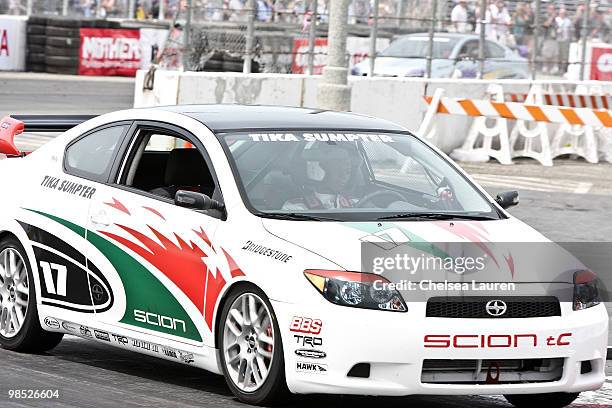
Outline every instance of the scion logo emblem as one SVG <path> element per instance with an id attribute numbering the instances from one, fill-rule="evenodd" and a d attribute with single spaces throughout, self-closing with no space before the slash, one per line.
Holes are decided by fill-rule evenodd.
<path id="1" fill-rule="evenodd" d="M 101 286 L 97 284 L 94 284 L 92 287 L 92 293 L 95 300 L 100 301 L 102 298 L 104 294 L 104 292 Z"/>
<path id="2" fill-rule="evenodd" d="M 505 302 L 501 300 L 492 300 L 488 302 L 487 303 L 485 307 L 487 313 L 492 316 L 497 317 L 501 316 L 505 314 L 507 310 L 507 306 Z"/>

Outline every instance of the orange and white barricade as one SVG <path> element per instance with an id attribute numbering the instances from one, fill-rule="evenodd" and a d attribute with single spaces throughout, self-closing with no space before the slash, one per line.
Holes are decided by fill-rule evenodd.
<path id="1" fill-rule="evenodd" d="M 568 124 L 561 124 L 558 128 L 553 139 L 551 148 L 553 158 L 566 154 L 580 156 L 590 163 L 598 163 L 599 159 L 598 154 L 598 147 L 596 131 L 600 129 L 593 126 L 584 126 Z M 603 95 L 588 95 L 588 90 L 586 86 L 582 85 L 578 85 L 575 90 L 576 95 L 572 95 L 572 100 L 580 101 L 584 102 L 587 98 L 599 96 L 603 98 Z"/>
<path id="2" fill-rule="evenodd" d="M 548 105 L 580 108 L 603 109 L 612 109 L 612 95 L 594 94 L 581 94 L 577 92 L 575 94 L 569 93 L 544 93 L 543 98 L 544 104 Z M 505 100 L 513 102 L 525 103 L 529 94 L 511 93 L 505 93 Z"/>
<path id="3" fill-rule="evenodd" d="M 419 131 L 420 136 L 431 136 L 431 133 L 422 133 L 436 126 L 433 122 L 436 114 L 445 114 L 492 118 L 534 122 L 545 124 L 552 124 L 584 126 L 591 126 L 597 128 L 608 129 L 612 128 L 612 114 L 606 109 L 578 108 L 545 105 L 539 101 L 535 103 L 502 102 L 491 100 L 477 100 L 462 98 L 450 98 L 439 95 L 436 99 L 430 96 L 425 96 L 424 98 L 429 107 Z M 538 151 L 534 150 L 533 141 L 526 151 L 524 145 L 522 151 L 515 151 L 513 156 L 529 154 L 531 158 L 536 152 L 537 159 L 545 165 L 552 165 L 552 160 L 547 159 L 548 154 L 544 153 L 537 156 Z M 540 136 L 540 143 L 550 148 L 550 143 Z M 540 146 L 539 153 L 543 151 L 544 146 Z M 518 149 L 518 140 L 514 146 Z M 526 141 L 531 138 L 525 137 Z M 526 136 L 524 131 L 522 136 Z"/>
<path id="4" fill-rule="evenodd" d="M 484 116 L 475 118 L 471 126 L 468 135 L 462 147 L 453 151 L 451 155 L 454 159 L 462 161 L 487 160 L 492 156 L 502 164 L 511 164 L 512 160 L 508 138 L 508 120 L 504 118 L 498 118 L 493 120 L 492 126 L 487 125 L 487 121 L 492 121 Z M 503 89 L 499 84 L 490 84 L 487 90 L 489 100 L 497 102 L 503 102 L 504 98 Z M 500 149 L 494 148 L 493 143 L 497 138 Z"/>
<path id="5" fill-rule="evenodd" d="M 527 157 L 535 159 L 545 166 L 553 166 L 553 158 L 548 130 L 548 124 L 541 121 L 535 121 L 517 120 L 516 124 L 513 129 L 510 136 L 510 144 L 513 152 L 511 157 Z M 543 105 L 543 94 L 541 85 L 533 85 L 525 101 L 526 104 L 539 106 Z"/>

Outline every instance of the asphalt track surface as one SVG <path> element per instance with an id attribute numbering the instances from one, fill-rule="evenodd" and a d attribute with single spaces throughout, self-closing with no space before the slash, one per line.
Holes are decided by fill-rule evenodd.
<path id="1" fill-rule="evenodd" d="M 66 335 L 60 345 L 48 353 L 29 355 L 0 350 L 0 407 L 246 407 L 231 395 L 222 377 L 192 367 L 144 356 L 106 345 Z M 611 191 L 612 166 L 603 164 L 598 167 L 576 165 L 564 174 L 563 166 L 544 170 L 537 165 L 527 164 L 501 168 L 493 164 L 471 164 L 464 167 L 492 192 L 509 190 L 518 185 L 523 203 L 511 212 L 554 240 L 609 241 L 612 234 L 612 224 L 609 219 L 612 209 Z M 0 74 L 0 115 L 15 113 L 101 113 L 132 107 L 133 81 L 129 79 L 99 79 L 30 74 Z M 327 396 L 293 396 L 286 406 L 305 407 L 437 407 L 496 407 L 509 406 L 501 396 L 485 397 L 414 396 L 401 398 Z M 574 407 L 612 406 L 612 376 L 600 391 L 583 393 Z M 35 400 L 9 399 L 9 390 L 58 390 L 58 399 Z M 32 144 L 41 143 L 45 140 L 33 138 Z M 492 181 L 492 175 L 505 174 Z M 572 181 L 577 176 L 574 184 L 558 180 Z"/>

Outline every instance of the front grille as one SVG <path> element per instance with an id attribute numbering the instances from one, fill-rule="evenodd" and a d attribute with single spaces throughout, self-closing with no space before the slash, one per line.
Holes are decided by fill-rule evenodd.
<path id="1" fill-rule="evenodd" d="M 458 297 L 450 296 L 448 297 L 434 297 L 429 299 L 427 303 L 426 313 L 426 317 L 463 318 L 525 318 L 542 317 L 561 316 L 560 304 L 557 298 L 553 296 L 517 297 Z M 506 304 L 507 308 L 505 313 L 499 316 L 493 316 L 488 313 L 486 307 L 487 303 L 494 300 L 501 300 Z"/>
<path id="2" fill-rule="evenodd" d="M 480 384 L 484 385 L 492 384 L 534 383 L 551 382 L 558 381 L 562 376 L 564 364 L 564 358 L 546 358 L 542 359 L 495 359 L 474 360 L 452 359 L 426 359 L 423 363 L 421 378 L 421 382 L 436 384 Z"/>

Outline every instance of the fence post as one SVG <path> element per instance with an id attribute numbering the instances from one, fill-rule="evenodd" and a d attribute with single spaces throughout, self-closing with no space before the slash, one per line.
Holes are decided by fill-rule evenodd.
<path id="1" fill-rule="evenodd" d="M 350 110 L 351 102 L 351 89 L 348 83 L 348 67 L 346 55 L 346 51 L 348 26 L 348 11 L 350 0 L 332 0 L 330 3 L 330 9 L 328 31 L 328 49 L 327 64 L 323 71 L 323 76 L 317 85 L 317 107 L 324 109 L 331 109 L 341 111 L 346 111 Z"/>
<path id="2" fill-rule="evenodd" d="M 427 59 L 426 71 L 425 76 L 427 78 L 431 78 L 431 73 L 432 67 L 434 36 L 435 29 L 437 17 L 437 6 L 438 0 L 432 0 L 432 9 L 431 22 L 429 30 L 428 54 Z"/>
<path id="3" fill-rule="evenodd" d="M 312 10 L 311 15 L 311 19 L 309 29 L 308 57 L 308 64 L 307 71 L 308 75 L 313 75 L 314 73 L 315 47 L 317 30 L 318 13 L 317 15 L 318 4 L 318 0 L 312 0 L 311 5 Z M 296 58 L 300 58 L 297 55 Z"/>
<path id="4" fill-rule="evenodd" d="M 256 5 L 255 0 L 247 0 L 248 13 L 247 26 L 245 46 L 245 52 L 243 68 L 243 73 L 251 73 L 252 69 L 252 54 L 254 39 L 254 29 L 256 9 Z"/>
<path id="5" fill-rule="evenodd" d="M 583 15 L 583 19 L 581 33 L 581 56 L 580 75 L 579 79 L 580 81 L 584 80 L 585 72 L 586 58 L 587 50 L 588 32 L 588 28 L 590 17 L 590 0 L 585 0 L 585 10 Z"/>
<path id="6" fill-rule="evenodd" d="M 134 19 L 135 17 L 135 0 L 128 0 L 127 18 L 130 19 Z M 160 2 L 160 8 L 161 6 L 161 0 Z"/>
<path id="7" fill-rule="evenodd" d="M 190 36 L 191 32 L 191 22 L 192 14 L 193 0 L 187 0 L 187 7 L 186 20 L 183 34 L 184 38 L 183 43 L 183 71 L 189 70 L 190 66 L 189 62 L 190 60 L 190 52 L 191 40 Z M 176 6 L 181 8 L 180 3 Z"/>
<path id="8" fill-rule="evenodd" d="M 165 19 L 165 0 L 159 0 L 159 4 L 158 19 L 160 21 Z"/>
<path id="9" fill-rule="evenodd" d="M 398 0 L 398 6 L 396 18 L 397 18 L 397 22 L 396 24 L 398 28 L 402 28 L 403 19 L 405 12 L 405 10 L 406 0 Z"/>
<path id="10" fill-rule="evenodd" d="M 372 77 L 375 75 L 376 47 L 378 26 L 379 8 L 379 0 L 374 0 L 373 21 L 372 21 L 370 41 L 369 60 L 369 76 Z"/>
<path id="11" fill-rule="evenodd" d="M 534 24 L 533 47 L 531 57 L 531 72 L 532 80 L 536 80 L 537 74 L 537 57 L 539 50 L 540 23 L 541 4 L 541 0 L 536 0 L 535 5 L 534 20 Z"/>
<path id="12" fill-rule="evenodd" d="M 481 80 L 484 76 L 485 66 L 485 38 L 486 22 L 487 4 L 487 0 L 481 0 L 480 9 L 480 17 L 479 48 L 479 71 L 478 76 Z"/>

